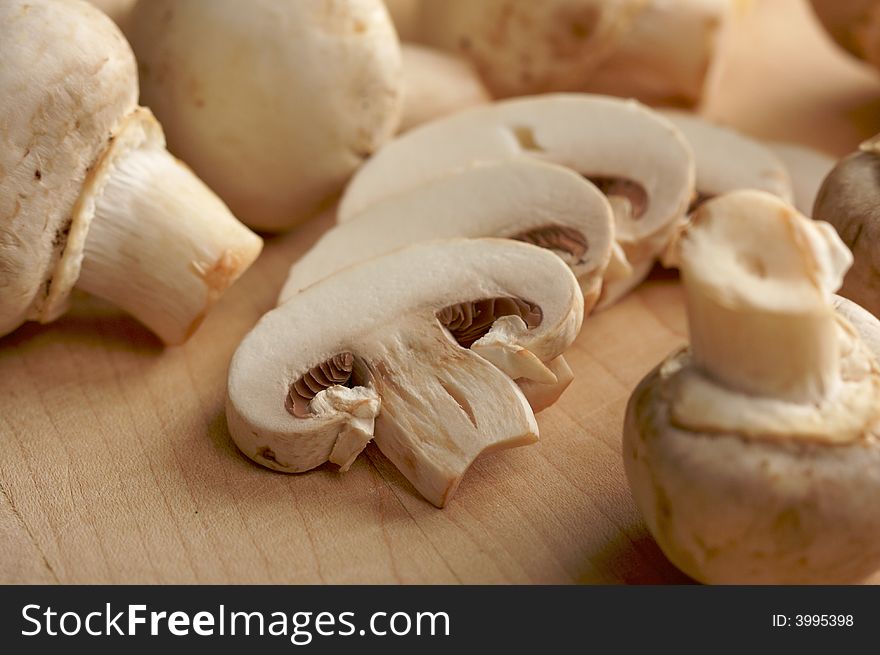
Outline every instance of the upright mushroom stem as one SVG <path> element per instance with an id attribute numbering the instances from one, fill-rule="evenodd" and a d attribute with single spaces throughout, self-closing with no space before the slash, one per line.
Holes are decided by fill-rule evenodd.
<path id="1" fill-rule="evenodd" d="M 800 403 L 819 402 L 836 387 L 840 379 L 840 355 L 837 325 L 831 299 L 852 259 L 831 226 L 808 220 L 778 198 L 763 192 L 741 190 L 705 203 L 695 214 L 693 223 L 679 243 L 682 276 L 686 298 L 692 351 L 696 365 L 721 384 L 744 393 Z"/>
<path id="2" fill-rule="evenodd" d="M 82 267 L 77 287 L 108 300 L 129 312 L 169 344 L 181 343 L 197 328 L 208 309 L 224 291 L 256 258 L 261 249 L 261 240 L 236 220 L 225 205 L 187 168 L 163 148 L 146 144 L 119 154 L 108 171 L 105 188 L 96 201 L 95 212 L 84 247 Z"/>

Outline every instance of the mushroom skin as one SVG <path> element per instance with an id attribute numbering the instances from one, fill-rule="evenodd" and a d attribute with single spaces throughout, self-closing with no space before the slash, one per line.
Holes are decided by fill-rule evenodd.
<path id="1" fill-rule="evenodd" d="M 440 508 L 450 500 L 470 464 L 480 453 L 531 443 L 539 437 L 533 412 L 515 379 L 526 378 L 550 385 L 556 378 L 550 366 L 574 340 L 583 322 L 583 299 L 575 277 L 561 259 L 544 248 L 505 239 L 451 239 L 418 244 L 349 267 L 306 288 L 288 302 L 267 313 L 241 343 L 231 362 L 228 385 L 227 420 L 231 435 L 241 451 L 256 462 L 279 471 L 301 472 L 331 461 L 346 469 L 371 439 L 425 498 Z M 291 411 L 288 397 L 306 373 L 314 379 L 309 388 L 317 392 L 307 405 L 312 415 L 304 418 Z M 342 377 L 322 365 L 343 353 L 351 353 L 351 377 L 346 386 L 332 383 Z"/>
<path id="2" fill-rule="evenodd" d="M 396 130 L 401 110 L 401 53 L 393 25 L 381 0 L 348 0 L 344 2 L 302 2 L 267 0 L 141 0 L 130 16 L 128 33 L 141 70 L 141 98 L 164 124 L 171 150 L 187 162 L 250 227 L 275 232 L 291 227 L 330 203 L 348 178 Z"/>
<path id="3" fill-rule="evenodd" d="M 861 145 L 860 150 L 842 159 L 826 177 L 818 193 L 813 211 L 813 218 L 831 223 L 853 254 L 854 262 L 844 281 L 839 294 L 854 301 L 876 316 L 880 316 L 880 139 L 875 137 Z"/>
<path id="4" fill-rule="evenodd" d="M 665 249 L 687 208 L 694 191 L 694 168 L 692 151 L 682 135 L 668 120 L 637 102 L 586 94 L 554 94 L 501 101 L 485 106 L 472 108 L 416 128 L 386 144 L 351 180 L 340 201 L 336 219 L 342 224 L 381 200 L 479 161 L 500 161 L 528 157 L 569 167 L 597 184 L 608 196 L 615 214 L 614 284 L 606 286 L 597 307 L 607 307 L 642 281 L 657 256 Z"/>
<path id="5" fill-rule="evenodd" d="M 398 132 L 404 132 L 416 126 L 473 106 L 484 104 L 492 99 L 471 64 L 461 58 L 442 51 L 414 44 L 404 43 L 401 47 L 403 79 L 403 108 Z"/>
<path id="6" fill-rule="evenodd" d="M 699 209 L 683 242 L 682 263 L 692 341 L 703 339 L 707 329 L 717 329 L 730 344 L 739 340 L 739 330 L 753 331 L 741 341 L 751 343 L 755 354 L 702 353 L 688 348 L 673 354 L 642 379 L 628 401 L 624 425 L 623 458 L 632 494 L 653 536 L 669 559 L 689 576 L 706 583 L 737 584 L 850 583 L 860 581 L 880 569 L 880 511 L 875 500 L 880 492 L 880 369 L 877 362 L 880 321 L 830 294 L 847 266 L 845 250 L 829 226 L 810 222 L 779 200 L 757 192 L 739 192 L 710 201 Z M 775 380 L 756 379 L 747 389 L 725 380 L 712 367 L 737 356 L 755 371 L 766 370 Z M 718 222 L 737 222 L 736 230 L 756 232 L 717 246 L 730 251 L 728 261 L 715 250 L 714 262 L 694 244 L 718 237 Z M 811 347 L 837 354 L 834 362 L 811 356 L 796 379 L 772 368 L 799 358 Z M 712 327 L 700 318 L 708 292 L 731 311 Z M 799 384 L 811 379 L 814 368 L 835 374 L 825 389 Z M 758 225 L 762 222 L 779 236 L 773 253 Z M 828 334 L 804 322 L 830 325 Z M 752 225 L 738 220 L 747 213 L 756 220 Z M 775 302 L 787 290 L 791 302 Z M 766 339 L 753 338 L 770 325 Z M 772 331 L 782 332 L 784 337 L 773 341 Z M 801 312 L 816 313 L 807 322 Z M 814 395 L 803 399 L 803 387 Z"/>
<path id="7" fill-rule="evenodd" d="M 463 54 L 474 63 L 495 98 L 564 91 L 586 91 L 633 97 L 652 104 L 691 106 L 698 103 L 717 76 L 717 57 L 736 3 L 726 0 L 678 0 L 675 4 L 658 0 L 486 0 L 443 0 L 420 0 L 415 22 L 416 40 Z"/>
<path id="8" fill-rule="evenodd" d="M 0 94 L 16 100 L 0 106 L 0 132 L 4 145 L 0 150 L 0 336 L 29 320 L 51 322 L 65 312 L 73 286 L 104 298 L 127 310 L 168 344 L 185 341 L 220 295 L 255 260 L 263 241 L 244 227 L 203 183 L 166 151 L 162 130 L 149 111 L 137 106 L 137 74 L 134 56 L 118 28 L 101 11 L 81 0 L 10 0 L 0 5 Z"/>

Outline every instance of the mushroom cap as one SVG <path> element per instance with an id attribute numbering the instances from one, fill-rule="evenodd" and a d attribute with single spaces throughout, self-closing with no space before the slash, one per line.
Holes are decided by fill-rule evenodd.
<path id="1" fill-rule="evenodd" d="M 853 253 L 854 263 L 844 280 L 840 294 L 854 301 L 875 315 L 880 315 L 880 180 L 880 155 L 874 150 L 875 146 L 870 142 L 861 150 L 842 159 L 826 177 L 818 193 L 813 211 L 813 218 L 831 223 L 835 228 L 846 245 Z"/>
<path id="2" fill-rule="evenodd" d="M 338 225 L 326 233 L 315 246 L 293 265 L 278 302 L 285 302 L 303 289 L 345 267 L 417 242 L 442 238 L 495 236 L 529 241 L 561 253 L 579 280 L 591 307 L 598 296 L 604 271 L 608 264 L 614 239 L 613 214 L 608 200 L 595 186 L 569 169 L 532 160 L 523 159 L 473 165 L 450 173 L 376 203 L 349 221 Z"/>
<path id="3" fill-rule="evenodd" d="M 728 584 L 800 584 L 855 583 L 880 569 L 880 517 L 876 500 L 880 491 L 880 435 L 877 424 L 864 438 L 835 445 L 800 439 L 746 439 L 736 433 L 698 433 L 677 426 L 671 415 L 668 378 L 675 372 L 674 357 L 654 369 L 635 389 L 626 410 L 623 443 L 625 468 L 632 494 L 649 528 L 666 556 L 683 571 L 701 582 Z M 876 320 L 871 328 L 875 341 L 880 330 Z"/>
<path id="4" fill-rule="evenodd" d="M 793 198 L 792 183 L 786 166 L 769 147 L 730 128 L 715 124 L 696 115 L 676 110 L 664 110 L 662 114 L 681 130 L 693 149 L 696 168 L 696 190 L 699 196 L 715 196 L 741 189 L 753 189 L 765 191 L 790 202 Z"/>
<path id="5" fill-rule="evenodd" d="M 794 206 L 804 215 L 811 217 L 818 192 L 824 180 L 836 164 L 836 159 L 824 153 L 798 144 L 772 142 L 767 144 L 784 165 L 788 171 L 792 183 Z"/>
<path id="6" fill-rule="evenodd" d="M 507 342 L 517 365 L 533 362 L 550 362 L 562 354 L 578 333 L 583 317 L 582 295 L 574 277 L 562 260 L 543 248 L 504 239 L 455 239 L 422 243 L 354 265 L 316 283 L 265 315 L 242 341 L 231 362 L 228 386 L 227 418 L 232 437 L 243 452 L 257 462 L 282 471 L 302 471 L 318 466 L 333 456 L 340 436 L 344 436 L 366 401 L 374 403 L 368 415 L 376 418 L 376 443 L 424 496 L 439 506 L 445 504 L 473 459 L 485 450 L 534 441 L 538 433 L 530 407 L 515 382 L 485 355 L 508 329 L 515 330 Z M 356 372 L 355 389 L 320 385 L 337 395 L 350 391 L 358 408 L 327 412 L 313 402 L 308 415 L 299 417 L 285 405 L 292 385 L 322 364 L 331 361 L 341 353 L 350 353 L 349 369 Z M 530 307 L 538 307 L 539 321 L 527 328 L 523 318 L 499 317 L 488 332 L 467 349 L 438 316 L 445 308 L 496 298 L 518 299 Z M 373 435 L 369 429 L 355 454 Z"/>
<path id="7" fill-rule="evenodd" d="M 490 100 L 490 96 L 473 67 L 464 59 L 438 50 L 413 44 L 405 43 L 401 45 L 404 99 L 399 131 L 404 132 L 418 125 L 464 109 L 476 105 L 484 104 Z"/>
<path id="8" fill-rule="evenodd" d="M 344 3 L 217 0 L 153 0 L 138 3 L 133 12 L 128 34 L 140 62 L 142 102 L 153 109 L 166 131 L 169 147 L 226 201 L 233 213 L 253 227 L 270 230 L 284 229 L 308 217 L 336 194 L 350 175 L 398 126 L 401 98 L 401 54 L 393 26 L 381 0 L 350 0 Z"/>
<path id="9" fill-rule="evenodd" d="M 101 11 L 80 0 L 10 0 L 0 4 L 0 95 L 14 102 L 5 102 L 0 110 L 3 143 L 0 152 L 0 335 L 9 332 L 29 318 L 51 319 L 57 308 L 47 315 L 41 306 L 51 291 L 55 268 L 68 242 L 68 234 L 78 231 L 90 208 L 77 206 L 82 192 L 100 155 L 106 150 L 120 121 L 135 108 L 137 97 L 137 73 L 133 54 L 118 28 Z"/>
<path id="10" fill-rule="evenodd" d="M 694 173 L 691 150 L 678 130 L 662 117 L 636 102 L 585 94 L 557 94 L 509 100 L 467 110 L 415 129 L 387 144 L 353 177 L 340 202 L 338 216 L 340 222 L 347 221 L 381 199 L 417 186 L 431 179 L 475 162 L 517 158 L 525 155 L 566 166 L 588 177 L 601 178 L 620 178 L 634 182 L 645 191 L 647 203 L 642 214 L 636 217 L 617 214 L 616 219 L 616 238 L 623 243 L 642 247 L 653 256 L 663 247 L 677 220 L 685 212 L 693 190 Z"/>

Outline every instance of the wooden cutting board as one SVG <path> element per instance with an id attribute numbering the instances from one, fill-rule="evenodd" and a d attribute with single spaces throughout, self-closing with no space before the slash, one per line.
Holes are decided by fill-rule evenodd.
<path id="1" fill-rule="evenodd" d="M 270 472 L 241 457 L 227 434 L 223 413 L 226 367 L 236 345 L 261 314 L 271 308 L 289 265 L 331 224 L 329 215 L 268 243 L 263 257 L 225 298 L 186 347 L 163 349 L 145 329 L 105 305 L 86 299 L 61 321 L 49 326 L 29 325 L 0 341 L 0 582 L 65 583 L 381 583 L 654 583 L 687 581 L 662 555 L 639 518 L 628 491 L 620 457 L 621 423 L 626 400 L 636 381 L 686 338 L 680 291 L 673 276 L 658 274 L 621 304 L 589 319 L 568 358 L 578 377 L 557 405 L 540 415 L 541 444 L 481 458 L 473 466 L 448 509 L 438 510 L 419 498 L 407 482 L 372 445 L 346 475 L 327 467 L 297 477 Z M 753 14 L 744 20 L 730 51 L 719 92 L 706 106 L 706 113 L 758 136 L 802 142 L 841 155 L 880 129 L 880 81 L 872 71 L 840 54 L 824 37 L 801 0 L 760 0 Z"/>

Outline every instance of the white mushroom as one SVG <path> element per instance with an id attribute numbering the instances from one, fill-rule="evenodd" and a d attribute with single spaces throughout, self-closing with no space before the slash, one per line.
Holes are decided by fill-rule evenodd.
<path id="1" fill-rule="evenodd" d="M 736 190 L 747 189 L 763 190 L 790 202 L 793 197 L 792 183 L 787 169 L 782 161 L 769 147 L 731 128 L 715 124 L 696 115 L 680 111 L 668 110 L 662 112 L 684 135 L 693 149 L 696 168 L 696 196 L 692 208 L 713 197 Z"/>
<path id="2" fill-rule="evenodd" d="M 600 96 L 562 94 L 510 100 L 465 111 L 417 128 L 389 143 L 355 174 L 339 205 L 338 220 L 344 223 L 380 200 L 477 161 L 503 160 L 527 156 L 564 165 L 589 178 L 607 194 L 615 211 L 616 240 L 622 248 L 616 254 L 627 261 L 633 273 L 618 278 L 613 290 L 606 289 L 601 304 L 608 305 L 639 282 L 647 273 L 656 255 L 664 248 L 693 195 L 694 172 L 691 151 L 680 132 L 665 119 L 638 103 Z"/>
<path id="3" fill-rule="evenodd" d="M 698 580 L 713 583 L 846 583 L 861 580 L 880 568 L 880 515 L 876 500 L 880 493 L 880 366 L 865 341 L 880 339 L 880 323 L 846 304 L 836 314 L 833 295 L 852 259 L 829 224 L 811 221 L 779 199 L 760 191 L 739 191 L 702 204 L 679 244 L 692 348 L 671 355 L 640 383 L 627 404 L 623 449 L 627 474 L 636 503 L 665 554 L 681 569 Z M 856 317 L 858 332 L 844 316 Z"/>
<path id="4" fill-rule="evenodd" d="M 880 316 L 880 135 L 861 145 L 859 151 L 843 158 L 827 176 L 817 196 L 813 214 L 814 218 L 831 223 L 837 230 L 844 242 L 853 251 L 854 265 L 845 278 L 840 294 L 862 306 L 876 316 Z"/>
<path id="5" fill-rule="evenodd" d="M 608 200 L 595 186 L 568 168 L 525 159 L 512 161 L 477 164 L 447 174 L 385 199 L 325 233 L 315 246 L 292 266 L 278 303 L 287 301 L 303 289 L 343 268 L 416 242 L 445 238 L 496 236 L 526 241 L 553 250 L 564 259 L 578 279 L 585 297 L 585 308 L 589 312 L 599 296 L 603 274 L 609 262 L 614 236 L 613 214 Z"/>
<path id="6" fill-rule="evenodd" d="M 64 311 L 73 286 L 110 300 L 135 316 L 167 343 L 180 343 L 195 329 L 212 304 L 258 255 L 262 242 L 235 219 L 219 199 L 185 167 L 165 150 L 162 130 L 148 110 L 136 106 L 138 87 L 134 56 L 117 27 L 94 7 L 78 0 L 11 0 L 0 4 L 0 95 L 7 99 L 0 110 L 3 146 L 0 150 L 0 334 L 8 333 L 26 320 L 52 321 Z"/>
<path id="7" fill-rule="evenodd" d="M 317 467 L 328 460 L 346 469 L 371 439 L 427 500 L 442 508 L 450 499 L 469 465 L 482 452 L 531 443 L 539 436 L 533 413 L 514 379 L 523 378 L 550 384 L 556 379 L 548 363 L 561 356 L 580 330 L 583 313 L 582 296 L 576 280 L 562 260 L 546 249 L 506 239 L 444 240 L 419 244 L 349 267 L 311 286 L 265 316 L 243 340 L 232 361 L 229 374 L 227 417 L 232 438 L 245 454 L 261 464 L 280 471 L 297 472 Z"/>
<path id="8" fill-rule="evenodd" d="M 812 216 L 815 201 L 820 188 L 824 180 L 834 167 L 837 160 L 823 153 L 801 145 L 777 142 L 772 142 L 767 144 L 774 153 L 783 163 L 788 171 L 792 184 L 794 203 L 799 212 L 807 216 Z"/>
<path id="9" fill-rule="evenodd" d="M 189 163 L 246 223 L 260 229 L 277 230 L 293 226 L 330 201 L 352 173 L 398 126 L 401 98 L 401 50 L 382 0 L 348 0 L 344 2 L 278 2 L 274 0 L 141 0 L 133 10 L 128 33 L 140 64 L 143 102 L 151 107 L 166 128 L 170 149 Z"/>
<path id="10" fill-rule="evenodd" d="M 415 39 L 470 57 L 496 98 L 559 91 L 591 91 L 639 98 L 645 102 L 690 105 L 698 102 L 715 76 L 717 53 L 736 4 L 730 0 L 613 0 L 459 0 L 421 0 L 415 19 Z"/>
<path id="11" fill-rule="evenodd" d="M 418 125 L 473 106 L 487 103 L 491 98 L 473 68 L 466 60 L 438 50 L 412 44 L 403 44 L 401 48 L 403 72 L 403 107 L 399 130 L 403 132 Z"/>

